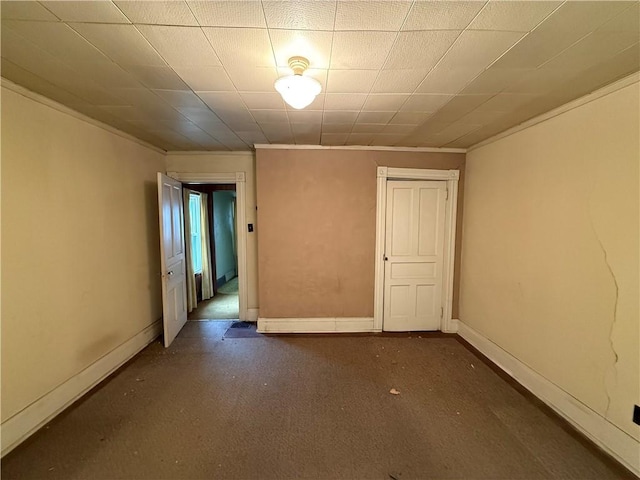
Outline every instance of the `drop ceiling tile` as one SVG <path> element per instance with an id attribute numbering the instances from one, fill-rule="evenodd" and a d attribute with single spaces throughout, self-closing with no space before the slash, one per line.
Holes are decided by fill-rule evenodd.
<path id="1" fill-rule="evenodd" d="M 259 124 L 254 121 L 242 124 L 238 124 L 235 129 L 236 134 L 241 131 L 241 132 L 250 133 L 250 132 L 257 133 L 262 133 L 262 131 L 259 125 Z"/>
<path id="2" fill-rule="evenodd" d="M 260 131 L 251 131 L 247 132 L 243 131 L 238 131 L 237 134 L 239 138 L 250 145 L 268 143 L 268 138 Z"/>
<path id="3" fill-rule="evenodd" d="M 73 23 L 69 25 L 87 40 L 115 62 L 124 65 L 134 65 L 165 66 L 166 64 L 162 58 L 137 29 L 134 25 L 113 24 Z"/>
<path id="4" fill-rule="evenodd" d="M 451 30 L 445 31 L 420 31 L 402 32 L 398 34 L 396 41 L 385 64 L 385 69 L 405 69 L 419 67 L 417 68 L 429 70 L 432 69 L 453 43 L 459 35 L 461 31 Z"/>
<path id="5" fill-rule="evenodd" d="M 235 109 L 231 110 L 215 109 L 215 112 L 226 125 L 233 130 L 239 127 L 243 128 L 246 124 L 255 123 L 254 118 L 248 110 L 244 109 Z"/>
<path id="6" fill-rule="evenodd" d="M 497 68 L 491 67 L 484 71 L 463 89 L 460 93 L 465 94 L 496 94 L 508 87 L 517 83 L 520 79 L 525 78 L 532 74 L 535 70 L 531 68 Z"/>
<path id="7" fill-rule="evenodd" d="M 246 108 L 241 96 L 236 92 L 197 92 L 197 94 L 217 115 L 219 110 L 231 111 L 234 110 L 245 110 Z"/>
<path id="8" fill-rule="evenodd" d="M 379 74 L 372 89 L 372 93 L 412 93 L 418 86 L 429 72 L 429 69 L 383 69 Z"/>
<path id="9" fill-rule="evenodd" d="M 323 124 L 353 124 L 358 117 L 359 112 L 339 111 L 325 111 L 323 117 Z"/>
<path id="10" fill-rule="evenodd" d="M 235 87 L 228 76 L 223 67 L 175 67 L 174 70 L 189 87 L 195 91 L 235 91 Z"/>
<path id="11" fill-rule="evenodd" d="M 614 17 L 619 13 L 633 5 L 636 2 L 613 1 L 591 1 L 577 2 L 567 1 L 544 21 L 536 30 L 550 31 L 551 30 L 569 32 L 573 32 L 583 35 L 598 28 Z"/>
<path id="12" fill-rule="evenodd" d="M 203 27 L 202 29 L 225 67 L 274 67 L 275 63 L 268 32 L 266 29 L 243 28 L 231 28 Z"/>
<path id="13" fill-rule="evenodd" d="M 203 32 L 199 27 L 188 27 L 145 25 L 138 25 L 138 29 L 169 65 L 173 67 L 206 66 L 220 66 L 221 64 L 218 58 Z"/>
<path id="14" fill-rule="evenodd" d="M 263 1 L 263 8 L 268 28 L 300 29 L 309 30 L 332 30 L 334 26 L 334 20 L 336 8 L 336 1 L 304 0 L 290 0 L 286 1 Z"/>
<path id="15" fill-rule="evenodd" d="M 373 134 L 359 133 L 351 133 L 348 138 L 346 144 L 349 145 L 359 145 L 366 146 L 370 144 L 373 140 L 374 136 Z"/>
<path id="16" fill-rule="evenodd" d="M 448 103 L 438 110 L 435 114 L 430 117 L 429 122 L 436 122 L 446 124 L 448 124 L 457 120 L 463 116 L 474 110 L 479 106 L 483 104 L 493 96 L 491 95 L 464 95 L 460 94 L 452 98 Z"/>
<path id="17" fill-rule="evenodd" d="M 238 91 L 247 92 L 270 92 L 274 91 L 274 84 L 277 77 L 275 69 L 266 67 L 235 66 L 233 67 L 227 67 L 226 70 L 233 84 Z"/>
<path id="18" fill-rule="evenodd" d="M 459 121 L 465 124 L 477 124 L 486 125 L 495 122 L 499 120 L 504 119 L 508 112 L 494 111 L 488 111 L 476 110 L 469 113 L 459 118 Z"/>
<path id="19" fill-rule="evenodd" d="M 285 135 L 292 136 L 290 124 L 287 122 L 269 122 L 265 123 L 259 122 L 261 128 L 263 132 L 268 138 L 277 135 Z"/>
<path id="20" fill-rule="evenodd" d="M 527 104 L 540 98 L 540 95 L 528 94 L 521 94 L 501 93 L 494 96 L 479 106 L 476 110 L 477 112 L 490 111 L 498 111 L 502 112 L 514 110 L 516 108 Z"/>
<path id="21" fill-rule="evenodd" d="M 138 24 L 197 26 L 197 21 L 185 1 L 156 1 L 119 1 L 115 2 L 118 7 L 128 18 L 132 22 Z"/>
<path id="22" fill-rule="evenodd" d="M 49 21 L 56 22 L 60 20 L 57 17 L 39 3 L 34 1 L 2 1 L 1 10 L 2 19 L 20 20 Z"/>
<path id="23" fill-rule="evenodd" d="M 108 23 L 130 23 L 126 16 L 110 1 L 47 1 L 41 3 L 49 10 L 62 20 L 66 22 L 85 22 Z M 7 2 L 3 2 L 3 18 L 4 16 L 4 6 Z"/>
<path id="24" fill-rule="evenodd" d="M 204 103 L 203 106 L 193 107 L 176 107 L 176 110 L 182 115 L 202 128 L 207 131 L 202 125 L 212 126 L 221 124 L 222 122 Z"/>
<path id="25" fill-rule="evenodd" d="M 452 47 L 444 56 L 438 67 L 443 68 L 466 68 L 477 67 L 481 70 L 488 66 L 519 41 L 526 34 L 519 32 L 465 31 L 458 38 Z"/>
<path id="26" fill-rule="evenodd" d="M 446 94 L 453 94 L 457 93 L 475 77 L 478 75 L 479 68 L 473 68 L 457 67 L 453 68 L 436 66 L 426 77 L 416 90 L 417 93 Z"/>
<path id="27" fill-rule="evenodd" d="M 357 118 L 357 123 L 378 124 L 385 124 L 389 122 L 395 113 L 389 111 L 383 112 L 361 111 Z"/>
<path id="28" fill-rule="evenodd" d="M 575 44 L 568 48 L 552 59 L 541 66 L 541 68 L 545 68 L 573 70 L 584 70 L 618 54 L 618 53 L 635 44 L 640 40 L 640 32 L 603 32 L 597 31 L 585 37 Z"/>
<path id="29" fill-rule="evenodd" d="M 187 1 L 188 5 L 201 26 L 224 27 L 266 28 L 266 24 L 260 2 L 254 1 Z"/>
<path id="30" fill-rule="evenodd" d="M 269 34 L 278 67 L 282 67 L 286 68 L 284 75 L 290 75 L 288 59 L 294 56 L 302 56 L 309 59 L 309 69 L 327 69 L 329 66 L 331 53 L 333 32 L 301 30 L 271 30 Z"/>
<path id="31" fill-rule="evenodd" d="M 405 136 L 410 134 L 416 129 L 416 125 L 408 124 L 397 124 L 389 123 L 391 124 L 385 125 L 381 133 L 385 134 L 396 135 L 400 135 Z"/>
<path id="32" fill-rule="evenodd" d="M 518 81 L 510 85 L 503 90 L 503 93 L 528 94 L 541 94 L 555 89 L 568 82 L 572 77 L 571 73 L 563 69 L 544 68 L 540 68 L 529 73 Z"/>
<path id="33" fill-rule="evenodd" d="M 292 110 L 288 111 L 288 116 L 291 123 L 303 124 L 304 123 L 321 125 L 323 118 L 323 112 L 320 110 L 308 110 Z"/>
<path id="34" fill-rule="evenodd" d="M 118 88 L 141 88 L 143 87 L 137 79 L 118 65 L 112 62 L 106 63 L 107 62 L 90 63 L 78 62 L 73 64 L 73 68 L 79 78 L 88 80 L 109 89 Z"/>
<path id="35" fill-rule="evenodd" d="M 484 5 L 484 2 L 476 1 L 419 1 L 414 3 L 401 30 L 461 30 L 467 27 Z"/>
<path id="36" fill-rule="evenodd" d="M 345 31 L 341 32 L 335 32 L 331 54 L 331 68 L 344 69 L 380 69 L 384 63 L 391 48 L 394 42 L 396 34 L 392 32 L 350 31 Z"/>
<path id="37" fill-rule="evenodd" d="M 251 112 L 256 121 L 261 124 L 266 123 L 288 123 L 288 118 L 286 110 L 260 110 L 252 109 Z"/>
<path id="38" fill-rule="evenodd" d="M 398 124 L 405 125 L 410 124 L 415 126 L 424 122 L 432 115 L 431 113 L 409 112 L 397 112 L 390 122 L 392 124 Z"/>
<path id="39" fill-rule="evenodd" d="M 363 111 L 389 111 L 396 112 L 410 96 L 408 95 L 380 94 L 373 94 L 368 96 L 362 108 Z"/>
<path id="40" fill-rule="evenodd" d="M 639 34 L 640 30 L 640 2 L 632 2 L 633 4 L 628 8 L 623 10 L 611 19 L 598 28 L 597 32 L 626 32 Z"/>
<path id="41" fill-rule="evenodd" d="M 330 93 L 325 96 L 324 110 L 361 110 L 362 107 L 367 98 L 367 94 L 334 94 Z"/>
<path id="42" fill-rule="evenodd" d="M 482 10 L 473 20 L 468 27 L 471 30 L 517 31 L 524 32 L 530 31 L 534 28 L 558 7 L 563 2 L 555 1 L 494 1 L 488 2 Z"/>
<path id="43" fill-rule="evenodd" d="M 321 131 L 321 123 L 295 123 L 291 122 L 291 128 L 293 133 L 297 141 L 299 136 L 308 135 L 317 135 L 319 138 Z"/>
<path id="44" fill-rule="evenodd" d="M 241 97 L 244 101 L 247 107 L 252 110 L 255 109 L 284 109 L 284 103 L 281 96 L 276 92 L 269 93 L 257 92 L 255 93 L 242 93 Z"/>
<path id="45" fill-rule="evenodd" d="M 170 105 L 174 107 L 197 108 L 201 108 L 205 107 L 203 102 L 196 94 L 189 90 L 186 91 L 182 90 L 164 90 L 156 89 L 152 91 L 156 94 Z"/>
<path id="46" fill-rule="evenodd" d="M 583 36 L 583 34 L 576 34 L 568 32 L 554 30 L 548 31 L 544 31 L 537 29 L 523 38 L 520 42 L 498 59 L 492 66 L 496 68 L 536 68 L 552 58 Z"/>
<path id="47" fill-rule="evenodd" d="M 452 95 L 430 94 L 413 94 L 406 102 L 401 109 L 402 112 L 435 112 L 442 106 L 451 100 L 453 97 Z"/>
<path id="48" fill-rule="evenodd" d="M 374 136 L 374 137 L 370 145 L 375 146 L 396 146 L 405 136 L 401 134 L 378 134 Z"/>
<path id="49" fill-rule="evenodd" d="M 105 62 L 109 61 L 102 53 L 66 24 L 62 23 L 9 20 L 2 20 L 2 30 L 7 29 L 41 49 L 57 57 L 65 63 L 76 61 L 85 62 Z"/>
<path id="50" fill-rule="evenodd" d="M 378 73 L 376 70 L 329 70 L 327 90 L 327 93 L 369 93 Z"/>
<path id="51" fill-rule="evenodd" d="M 133 75 L 143 84 L 149 88 L 153 89 L 176 90 L 187 90 L 188 87 L 173 70 L 168 67 L 132 65 L 131 65 L 126 67 L 127 71 Z"/>
<path id="52" fill-rule="evenodd" d="M 373 124 L 357 123 L 353 125 L 352 133 L 365 133 L 370 134 L 381 133 L 385 127 L 385 124 Z"/>
<path id="53" fill-rule="evenodd" d="M 344 145 L 348 138 L 350 134 L 334 133 L 324 133 L 323 131 L 321 138 L 321 144 L 329 146 L 330 145 Z"/>
<path id="54" fill-rule="evenodd" d="M 353 122 L 349 123 L 323 123 L 322 128 L 322 133 L 333 134 L 341 134 L 348 135 L 352 131 L 354 124 Z"/>
<path id="55" fill-rule="evenodd" d="M 396 31 L 400 29 L 410 7 L 412 2 L 407 1 L 338 1 L 335 22 L 335 30 L 361 30 Z"/>

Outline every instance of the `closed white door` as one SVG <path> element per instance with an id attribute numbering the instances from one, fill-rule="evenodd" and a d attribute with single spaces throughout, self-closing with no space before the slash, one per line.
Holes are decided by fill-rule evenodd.
<path id="1" fill-rule="evenodd" d="M 186 295 L 186 260 L 184 244 L 182 187 L 180 182 L 158 172 L 159 219 L 160 226 L 163 314 L 164 346 L 169 346 L 185 324 L 187 320 Z"/>
<path id="2" fill-rule="evenodd" d="M 438 181 L 387 181 L 387 203 L 384 274 L 385 272 L 383 331 L 418 331 L 439 330 L 442 313 L 442 293 L 446 186 L 446 182 Z"/>

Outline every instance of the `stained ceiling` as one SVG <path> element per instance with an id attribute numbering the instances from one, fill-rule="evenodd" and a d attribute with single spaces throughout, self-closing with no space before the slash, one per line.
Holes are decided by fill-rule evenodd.
<path id="1" fill-rule="evenodd" d="M 1 1 L 2 77 L 166 150 L 248 150 L 256 143 L 430 147 L 467 147 L 640 69 L 640 2 L 605 1 L 244 1 Z M 291 74 L 286 61 L 293 55 L 305 55 L 311 62 L 307 73 L 322 83 L 322 93 L 304 111 L 287 107 L 272 86 L 279 76 Z"/>

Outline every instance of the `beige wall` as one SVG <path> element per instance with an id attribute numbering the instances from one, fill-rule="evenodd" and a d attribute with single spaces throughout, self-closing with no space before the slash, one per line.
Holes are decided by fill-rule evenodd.
<path id="1" fill-rule="evenodd" d="M 464 154 L 323 149 L 257 149 L 256 166 L 259 224 L 258 236 L 260 316 L 264 318 L 365 317 L 373 317 L 376 204 L 376 167 L 381 166 L 461 170 L 460 196 L 464 189 Z M 458 274 L 454 271 L 454 316 L 458 313 L 456 306 Z"/>
<path id="2" fill-rule="evenodd" d="M 254 224 L 254 232 L 247 233 L 247 259 L 248 309 L 258 309 L 258 287 L 257 246 L 256 203 L 255 170 L 255 155 L 251 152 L 234 152 L 232 153 L 190 153 L 170 154 L 166 155 L 166 171 L 171 172 L 202 173 L 224 173 L 240 171 L 245 172 L 246 184 L 246 222 Z"/>
<path id="3" fill-rule="evenodd" d="M 163 155 L 143 146 L 32 100 L 2 87 L 2 198 L 2 418 L 3 422 L 141 331 L 161 317 L 158 218 L 156 172 L 164 170 Z"/>
<path id="4" fill-rule="evenodd" d="M 593 410 L 637 439 L 640 431 L 631 421 L 634 403 L 640 404 L 638 279 L 639 251 L 639 88 L 638 83 L 468 153 L 461 286 L 460 319 Z"/>

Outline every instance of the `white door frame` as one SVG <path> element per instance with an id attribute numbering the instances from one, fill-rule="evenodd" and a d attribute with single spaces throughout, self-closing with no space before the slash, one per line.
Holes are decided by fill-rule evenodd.
<path id="1" fill-rule="evenodd" d="M 244 321 L 248 320 L 247 312 L 248 308 L 247 248 L 246 201 L 246 181 L 245 172 L 209 173 L 167 172 L 167 176 L 184 183 L 205 184 L 234 184 L 236 188 L 237 216 L 236 221 L 238 264 L 238 276 L 239 316 L 239 320 Z"/>
<path id="2" fill-rule="evenodd" d="M 384 282 L 384 266 L 386 219 L 387 180 L 434 180 L 447 182 L 447 199 L 445 209 L 445 228 L 442 297 L 442 305 L 443 313 L 440 328 L 442 332 L 456 332 L 456 322 L 452 322 L 453 290 L 453 278 L 455 251 L 455 239 L 459 170 L 412 169 L 406 168 L 377 167 L 377 203 L 375 265 L 374 312 L 374 331 L 382 331 L 383 324 Z"/>

